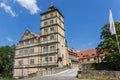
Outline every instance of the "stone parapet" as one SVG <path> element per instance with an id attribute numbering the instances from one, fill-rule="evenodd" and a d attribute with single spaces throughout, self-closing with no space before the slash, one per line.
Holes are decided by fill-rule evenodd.
<path id="1" fill-rule="evenodd" d="M 78 71 L 78 78 L 87 79 L 98 79 L 111 80 L 120 80 L 120 71 L 111 71 L 97 70 L 88 70 L 84 71 Z"/>

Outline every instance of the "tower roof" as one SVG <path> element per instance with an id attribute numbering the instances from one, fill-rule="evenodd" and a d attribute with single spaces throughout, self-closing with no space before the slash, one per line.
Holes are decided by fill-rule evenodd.
<path id="1" fill-rule="evenodd" d="M 45 12 L 40 14 L 41 15 L 43 15 L 49 13 L 53 11 L 57 11 L 64 19 L 64 17 L 60 11 L 58 11 L 60 10 L 55 7 L 54 6 L 52 3 L 48 9 L 49 10 Z"/>
<path id="2" fill-rule="evenodd" d="M 56 9 L 52 3 L 48 9 L 49 11 L 54 10 Z"/>

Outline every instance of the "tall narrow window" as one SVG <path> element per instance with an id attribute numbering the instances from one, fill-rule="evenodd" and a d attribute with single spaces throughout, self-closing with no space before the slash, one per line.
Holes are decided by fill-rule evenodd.
<path id="1" fill-rule="evenodd" d="M 50 35 L 50 40 L 54 40 L 54 35 Z"/>
<path id="2" fill-rule="evenodd" d="M 52 57 L 48 57 L 50 58 L 50 61 L 52 61 Z"/>
<path id="3" fill-rule="evenodd" d="M 29 43 L 29 41 L 25 41 L 25 45 L 28 45 Z"/>
<path id="4" fill-rule="evenodd" d="M 47 33 L 48 31 L 48 29 L 46 27 L 44 30 L 44 33 Z"/>
<path id="5" fill-rule="evenodd" d="M 50 20 L 50 24 L 53 24 L 55 22 L 52 20 Z"/>
<path id="6" fill-rule="evenodd" d="M 44 46 L 43 49 L 44 52 L 47 52 L 48 50 L 48 46 Z"/>
<path id="7" fill-rule="evenodd" d="M 30 59 L 30 64 L 33 65 L 34 63 L 34 59 Z"/>
<path id="8" fill-rule="evenodd" d="M 48 62 L 48 57 L 45 57 L 45 61 Z"/>
<path id="9" fill-rule="evenodd" d="M 50 27 L 50 31 L 53 32 L 54 31 L 54 27 Z"/>
<path id="10" fill-rule="evenodd" d="M 43 41 L 47 41 L 47 37 L 45 37 L 47 36 L 43 37 Z"/>
<path id="11" fill-rule="evenodd" d="M 48 26 L 48 22 L 44 22 L 45 27 L 47 24 Z"/>

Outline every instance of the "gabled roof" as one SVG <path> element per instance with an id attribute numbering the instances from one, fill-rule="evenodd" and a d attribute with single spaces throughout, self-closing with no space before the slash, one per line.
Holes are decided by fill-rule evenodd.
<path id="1" fill-rule="evenodd" d="M 26 36 L 25 38 L 25 36 L 29 35 L 29 38 L 27 38 L 28 39 L 33 38 L 40 39 L 40 35 L 36 34 L 37 33 L 31 32 L 31 31 L 27 29 L 24 33 L 21 39 L 19 40 L 21 41 L 26 40 Z"/>

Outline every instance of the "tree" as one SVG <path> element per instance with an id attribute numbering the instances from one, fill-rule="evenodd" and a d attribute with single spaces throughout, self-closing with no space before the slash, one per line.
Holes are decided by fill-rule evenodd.
<path id="1" fill-rule="evenodd" d="M 116 70 L 120 70 L 120 55 L 117 47 L 117 43 L 115 35 L 111 35 L 109 29 L 109 24 L 105 24 L 103 28 L 102 27 L 101 37 L 101 41 L 97 47 L 97 52 L 98 56 L 102 53 L 107 52 L 107 54 L 106 54 L 104 59 L 102 60 L 107 63 L 109 69 Z M 118 38 L 120 44 L 120 22 L 115 22 L 115 25 Z"/>
<path id="2" fill-rule="evenodd" d="M 15 49 L 15 45 L 11 46 L 6 46 L 0 47 L 0 73 L 2 77 L 8 76 L 6 77 L 12 76 L 12 72 L 14 60 Z"/>

